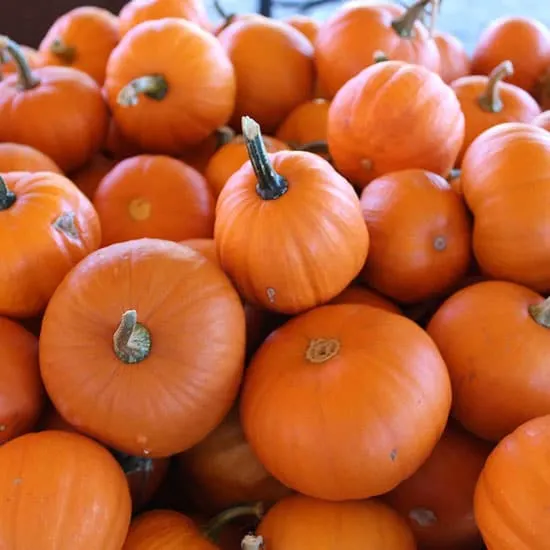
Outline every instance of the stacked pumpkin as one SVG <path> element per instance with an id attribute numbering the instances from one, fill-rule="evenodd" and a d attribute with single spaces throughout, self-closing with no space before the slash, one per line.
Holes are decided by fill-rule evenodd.
<path id="1" fill-rule="evenodd" d="M 409 7 L 364 1 L 346 3 L 322 24 L 302 16 L 279 22 L 254 14 L 228 14 L 214 27 L 198 0 L 131 0 L 117 16 L 92 6 L 75 9 L 56 20 L 36 51 L 0 36 L 0 222 L 5 240 L 0 277 L 0 340 L 4 355 L 0 376 L 0 547 L 28 550 L 143 550 L 160 548 L 302 550 L 306 548 L 472 550 L 544 549 L 549 541 L 547 458 L 550 451 L 550 386 L 545 366 L 550 334 L 550 242 L 550 143 L 548 107 L 550 31 L 539 22 L 513 17 L 498 19 L 484 31 L 471 60 L 457 38 L 433 29 L 438 2 L 421 0 Z"/>

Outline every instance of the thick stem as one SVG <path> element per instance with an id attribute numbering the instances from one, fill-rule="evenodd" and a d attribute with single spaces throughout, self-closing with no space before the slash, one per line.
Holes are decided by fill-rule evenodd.
<path id="1" fill-rule="evenodd" d="M 153 100 L 160 101 L 164 99 L 168 92 L 168 84 L 165 78 L 161 75 L 147 75 L 135 79 L 121 89 L 117 97 L 117 103 L 124 107 L 128 107 L 137 105 L 140 99 L 140 95 L 144 95 Z"/>
<path id="2" fill-rule="evenodd" d="M 134 310 L 129 310 L 123 313 L 120 323 L 113 336 L 113 348 L 115 353 L 120 360 L 127 364 L 135 364 L 141 362 L 149 356 L 151 349 L 151 335 L 147 328 L 141 324 L 137 322 L 137 312 Z"/>
<path id="3" fill-rule="evenodd" d="M 214 542 L 217 542 L 224 527 L 229 523 L 240 518 L 250 516 L 258 520 L 262 518 L 264 511 L 263 503 L 259 502 L 254 504 L 248 505 L 236 506 L 228 509 L 215 516 L 203 529 L 203 534 L 209 539 Z"/>
<path id="4" fill-rule="evenodd" d="M 288 188 L 288 183 L 283 177 L 275 172 L 271 163 L 262 138 L 260 127 L 257 122 L 247 116 L 242 116 L 242 133 L 247 148 L 248 154 L 258 182 L 256 188 L 257 194 L 264 200 L 274 200 L 279 198 L 287 192 Z"/>
<path id="5" fill-rule="evenodd" d="M 75 48 L 64 43 L 62 39 L 55 39 L 51 44 L 49 50 L 50 52 L 62 61 L 67 64 L 73 63 L 76 57 L 76 50 Z"/>
<path id="6" fill-rule="evenodd" d="M 426 6 L 434 0 L 420 0 L 409 7 L 402 16 L 392 22 L 392 28 L 403 38 L 410 38 L 414 36 L 414 23 L 421 18 L 424 13 Z"/>
<path id="7" fill-rule="evenodd" d="M 255 535 L 249 534 L 242 539 L 241 544 L 241 550 L 262 550 L 264 546 L 263 543 L 263 537 Z"/>
<path id="8" fill-rule="evenodd" d="M 485 112 L 498 113 L 503 110 L 503 103 L 501 99 L 499 89 L 501 81 L 513 74 L 513 65 L 511 61 L 505 60 L 492 70 L 488 78 L 488 83 L 485 92 L 479 97 L 478 102 L 480 106 Z"/>
<path id="9" fill-rule="evenodd" d="M 30 90 L 36 87 L 40 84 L 40 80 L 34 75 L 27 61 L 23 52 L 18 44 L 6 36 L 0 36 L 0 51 L 7 52 L 14 62 L 16 66 L 19 80 L 19 88 L 23 90 Z"/>
<path id="10" fill-rule="evenodd" d="M 529 313 L 534 320 L 541 326 L 545 328 L 550 328 L 550 297 L 540 303 L 535 305 L 530 305 L 528 309 Z"/>
<path id="11" fill-rule="evenodd" d="M 16 201 L 16 195 L 6 187 L 8 186 L 5 181 L 0 175 L 0 211 L 6 210 L 10 208 Z"/>

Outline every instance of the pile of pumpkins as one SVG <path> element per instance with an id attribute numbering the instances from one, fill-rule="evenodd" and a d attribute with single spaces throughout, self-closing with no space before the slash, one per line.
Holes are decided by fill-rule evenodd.
<path id="1" fill-rule="evenodd" d="M 357 0 L 340 5 L 325 22 L 301 16 L 276 21 L 257 14 L 223 14 L 214 25 L 200 0 L 131 0 L 117 16 L 97 7 L 77 7 L 56 20 L 36 50 L 0 35 L 0 230 L 0 548 L 8 550 L 314 550 L 547 550 L 550 538 L 550 299 L 550 110 L 550 31 L 540 22 L 520 16 L 495 19 L 483 32 L 470 58 L 458 38 L 437 30 L 438 1 L 420 0 L 413 5 Z"/>

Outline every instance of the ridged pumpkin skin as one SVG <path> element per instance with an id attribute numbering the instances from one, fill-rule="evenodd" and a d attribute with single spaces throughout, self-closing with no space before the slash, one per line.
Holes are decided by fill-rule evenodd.
<path id="1" fill-rule="evenodd" d="M 445 426 L 450 407 L 451 389 L 446 367 L 434 343 L 422 329 L 406 318 L 373 306 L 344 304 L 319 307 L 292 319 L 271 334 L 256 353 L 246 372 L 241 400 L 241 419 L 247 440 L 267 470 L 286 485 L 306 495 L 333 501 L 367 498 L 388 492 L 416 471 L 432 451 Z"/>
<path id="2" fill-rule="evenodd" d="M 131 504 L 129 490 L 124 474 L 114 458 L 100 445 L 81 435 L 58 431 L 45 431 L 24 435 L 0 447 L 0 540 L 4 548 L 27 550 L 37 549 L 44 550 L 121 550 L 130 523 Z"/>
<path id="3" fill-rule="evenodd" d="M 536 126 L 544 129 L 548 131 L 550 131 L 550 110 L 546 110 L 535 117 L 531 122 L 532 124 Z"/>
<path id="4" fill-rule="evenodd" d="M 349 180 L 361 189 L 374 179 L 390 172 L 414 168 L 427 170 L 445 177 L 453 167 L 464 138 L 464 117 L 455 94 L 436 74 L 423 67 L 396 61 L 380 62 L 364 70 L 345 84 L 333 100 L 329 111 L 328 126 L 328 145 L 336 168 Z"/>
<path id="5" fill-rule="evenodd" d="M 219 268 L 189 247 L 155 239 L 141 239 L 106 247 L 87 257 L 64 279 L 49 303 L 43 322 L 40 343 L 41 374 L 50 398 L 60 413 L 80 430 L 119 450 L 136 456 L 163 457 L 181 452 L 195 444 L 219 424 L 231 407 L 241 381 L 245 346 L 245 319 L 241 302 L 228 279 Z M 128 336 L 135 343 L 135 348 L 127 346 L 121 323 L 129 310 L 135 310 L 139 325 L 135 325 Z"/>
<path id="6" fill-rule="evenodd" d="M 47 171 L 62 174 L 61 170 L 52 159 L 40 151 L 30 146 L 17 143 L 0 143 L 0 173 L 6 172 L 21 171 L 35 172 L 38 171 Z"/>
<path id="7" fill-rule="evenodd" d="M 330 304 L 363 304 L 378 307 L 392 313 L 401 314 L 400 308 L 389 299 L 373 290 L 356 284 L 351 284 L 340 294 L 331 300 Z"/>
<path id="8" fill-rule="evenodd" d="M 440 55 L 440 68 L 439 73 L 444 82 L 448 84 L 459 78 L 466 76 L 470 73 L 470 59 L 463 44 L 458 38 L 451 34 L 446 32 L 437 31 L 432 35 Z"/>

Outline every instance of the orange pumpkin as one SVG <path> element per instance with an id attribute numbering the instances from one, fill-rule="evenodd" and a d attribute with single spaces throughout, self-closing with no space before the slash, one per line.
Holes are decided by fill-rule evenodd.
<path id="1" fill-rule="evenodd" d="M 94 156 L 90 162 L 79 170 L 71 174 L 71 179 L 76 186 L 91 200 L 92 200 L 97 189 L 102 180 L 116 165 L 117 162 L 99 153 Z"/>
<path id="2" fill-rule="evenodd" d="M 63 171 L 67 172 L 83 166 L 100 148 L 107 130 L 107 109 L 98 86 L 90 76 L 77 70 L 66 67 L 45 67 L 32 70 L 27 63 L 18 45 L 7 37 L 0 36 L 0 51 L 7 51 L 14 60 L 18 69 L 18 74 L 10 75 L 0 82 L 0 142 L 16 142 L 32 146 L 49 156 Z"/>
<path id="3" fill-rule="evenodd" d="M 0 172 L 25 171 L 31 172 L 42 171 L 47 171 L 62 174 L 61 170 L 52 159 L 40 151 L 30 146 L 17 143 L 0 143 Z"/>
<path id="4" fill-rule="evenodd" d="M 328 140 L 329 150 L 336 168 L 355 185 L 362 188 L 376 178 L 391 172 L 414 168 L 422 169 L 446 176 L 453 167 L 464 138 L 464 117 L 455 94 L 437 75 L 425 68 L 397 61 L 388 61 L 376 64 L 364 70 L 345 84 L 335 97 L 329 109 L 328 128 Z"/>
<path id="5" fill-rule="evenodd" d="M 242 305 L 230 282 L 220 269 L 191 248 L 175 243 L 153 239 L 141 239 L 109 246 L 89 255 L 63 281 L 48 304 L 42 327 L 40 343 L 40 361 L 42 377 L 50 398 L 63 417 L 83 432 L 121 451 L 135 456 L 162 457 L 182 452 L 202 439 L 222 421 L 235 399 L 241 379 L 245 346 L 245 323 Z"/>
<path id="6" fill-rule="evenodd" d="M 548 66 L 539 77 L 534 88 L 533 95 L 539 104 L 543 111 L 550 109 L 550 66 Z"/>
<path id="7" fill-rule="evenodd" d="M 362 304 L 380 308 L 390 312 L 398 314 L 402 313 L 399 307 L 390 300 L 373 290 L 357 284 L 353 284 L 349 286 L 341 293 L 330 301 L 330 304 Z"/>
<path id="8" fill-rule="evenodd" d="M 265 18 L 252 18 L 232 23 L 218 35 L 218 39 L 234 66 L 237 80 L 237 92 L 235 109 L 230 124 L 235 128 L 240 127 L 241 117 L 247 115 L 257 120 L 266 133 L 273 133 L 289 113 L 298 105 L 308 100 L 313 96 L 314 77 L 313 46 L 301 32 L 282 22 Z"/>
<path id="9" fill-rule="evenodd" d="M 32 69 L 36 69 L 45 65 L 45 61 L 40 52 L 33 48 L 23 45 L 19 45 L 21 52 L 28 65 Z M 17 65 L 9 55 L 0 53 L 0 80 L 6 76 L 17 72 Z"/>
<path id="10" fill-rule="evenodd" d="M 432 35 L 440 55 L 440 68 L 439 73 L 444 82 L 450 83 L 459 78 L 470 74 L 470 59 L 463 44 L 458 38 L 451 34 L 446 32 L 437 31 Z"/>
<path id="11" fill-rule="evenodd" d="M 315 57 L 318 74 L 324 90 L 328 93 L 328 97 L 333 97 L 344 84 L 357 75 L 365 68 L 375 63 L 375 54 L 382 51 L 389 59 L 422 65 L 431 71 L 439 72 L 440 58 L 437 46 L 431 38 L 427 29 L 418 19 L 423 13 L 428 0 L 420 0 L 407 9 L 392 3 L 370 5 L 363 2 L 345 4 L 340 8 L 320 27 L 315 44 Z M 409 99 L 416 93 L 411 90 L 407 97 Z"/>
<path id="12" fill-rule="evenodd" d="M 38 426 L 40 431 L 48 430 L 65 431 L 76 433 L 79 433 L 77 429 L 63 418 L 50 402 L 39 421 Z"/>
<path id="13" fill-rule="evenodd" d="M 197 144 L 186 148 L 177 157 L 202 174 L 204 174 L 211 158 L 221 147 L 230 142 L 235 137 L 235 133 L 229 126 L 225 126 L 218 129 L 204 140 Z"/>
<path id="14" fill-rule="evenodd" d="M 434 343 L 422 329 L 403 316 L 367 305 L 344 304 L 319 307 L 294 318 L 272 333 L 254 356 L 246 372 L 241 398 L 241 420 L 249 444 L 267 470 L 285 485 L 304 494 L 328 500 L 342 500 L 366 498 L 387 492 L 414 473 L 428 457 L 444 429 L 450 408 L 451 390 L 447 369 Z"/>
<path id="15" fill-rule="evenodd" d="M 0 446 L 0 539 L 5 548 L 52 550 L 70 549 L 89 550 L 120 550 L 124 542 L 130 521 L 131 505 L 127 482 L 121 469 L 109 452 L 98 444 L 78 434 L 59 431 L 45 431 L 37 433 L 29 433 Z"/>
<path id="16" fill-rule="evenodd" d="M 512 63 L 505 60 L 495 68 L 488 77 L 484 76 L 469 76 L 461 78 L 452 83 L 452 88 L 456 93 L 465 117 L 465 137 L 457 161 L 459 165 L 465 152 L 475 138 L 489 128 L 505 122 L 531 122 L 534 117 L 541 113 L 540 108 L 531 95 L 521 88 L 501 81 L 505 78 L 509 78 L 514 73 Z"/>
<path id="17" fill-rule="evenodd" d="M 83 6 L 72 9 L 57 19 L 50 28 L 40 43 L 39 50 L 47 65 L 57 65 L 73 67 L 87 73 L 101 86 L 105 78 L 105 70 L 109 56 L 119 40 L 118 18 L 108 10 L 93 6 Z"/>
<path id="18" fill-rule="evenodd" d="M 0 177 L 0 232 L 7 240 L 2 252 L 2 261 L 0 271 L 0 315 L 22 318 L 38 315 L 44 308 L 56 288 L 71 268 L 99 246 L 101 237 L 98 217 L 90 202 L 70 181 L 61 175 L 48 172 L 11 172 Z"/>
<path id="19" fill-rule="evenodd" d="M 181 161 L 170 157 L 159 155 L 141 155 L 120 161 L 101 181 L 94 195 L 93 203 L 100 218 L 102 229 L 102 244 L 106 245 L 146 237 L 177 241 L 189 238 L 212 237 L 214 222 L 214 201 L 205 179 L 195 170 Z"/>
<path id="20" fill-rule="evenodd" d="M 313 45 L 315 44 L 316 38 L 320 27 L 320 23 L 312 17 L 306 15 L 300 14 L 294 14 L 284 19 L 284 22 L 288 24 L 304 34 Z"/>
<path id="21" fill-rule="evenodd" d="M 213 0 L 213 7 L 222 20 L 215 26 L 213 30 L 213 34 L 217 36 L 222 31 L 230 25 L 236 22 L 249 19 L 256 18 L 264 19 L 265 17 L 263 15 L 256 13 L 233 13 L 226 11 L 219 0 Z"/>
<path id="22" fill-rule="evenodd" d="M 550 110 L 548 110 L 541 113 L 534 118 L 531 122 L 533 124 L 546 130 L 550 131 Z"/>
<path id="23" fill-rule="evenodd" d="M 324 160 L 318 156 L 307 152 L 281 151 L 269 156 L 266 151 L 258 124 L 249 117 L 243 117 L 243 134 L 251 161 L 247 163 L 229 179 L 218 198 L 215 226 L 215 238 L 221 265 L 247 302 L 281 313 L 297 313 L 328 301 L 341 292 L 355 277 L 363 266 L 368 250 L 368 233 L 361 214 L 359 201 L 352 187 Z M 265 253 L 268 242 L 269 254 Z"/>
<path id="24" fill-rule="evenodd" d="M 218 258 L 216 244 L 214 240 L 210 238 L 196 238 L 194 239 L 188 239 L 181 241 L 180 245 L 181 244 L 185 245 L 200 253 L 209 260 L 213 262 L 214 264 L 219 266 L 219 260 Z"/>

